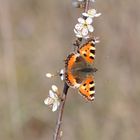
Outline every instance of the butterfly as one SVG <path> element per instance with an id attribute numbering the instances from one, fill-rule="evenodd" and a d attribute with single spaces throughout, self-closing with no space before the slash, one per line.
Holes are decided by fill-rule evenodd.
<path id="1" fill-rule="evenodd" d="M 94 98 L 95 92 L 95 79 L 93 73 L 94 73 L 98 70 L 95 68 L 93 68 L 92 64 L 94 63 L 95 59 L 95 52 L 96 48 L 95 47 L 96 41 L 93 39 L 91 39 L 77 49 L 76 51 L 69 54 L 65 61 L 65 74 L 64 72 L 65 81 L 67 84 L 69 86 L 73 88 L 78 88 L 78 92 L 82 95 L 89 101 L 93 101 L 95 97 Z"/>

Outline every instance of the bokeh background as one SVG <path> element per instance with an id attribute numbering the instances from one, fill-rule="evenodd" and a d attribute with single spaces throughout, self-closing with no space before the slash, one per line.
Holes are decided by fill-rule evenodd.
<path id="1" fill-rule="evenodd" d="M 63 87 L 63 83 L 58 76 L 52 79 L 47 79 L 44 75 L 48 72 L 54 73 L 64 67 L 64 60 L 68 54 L 73 50 L 72 43 L 74 40 L 73 26 L 77 23 L 77 19 L 80 15 L 81 11 L 73 7 L 71 0 L 60 1 L 54 0 L 0 0 L 0 140 L 51 140 L 55 129 L 55 125 L 57 117 L 57 112 L 52 113 L 50 109 L 44 105 L 43 101 L 47 96 L 52 84 L 57 85 L 62 92 Z M 139 11 L 140 0 L 105 0 L 107 1 L 97 0 L 93 7 L 103 14 L 94 20 L 95 36 L 99 36 L 101 41 L 97 46 L 96 60 L 95 65 L 98 69 L 95 76 L 96 82 L 96 99 L 94 103 L 88 103 L 78 94 L 76 90 L 70 89 L 68 95 L 64 113 L 63 124 L 63 140 L 136 140 L 140 140 L 140 53 L 140 9 Z"/>

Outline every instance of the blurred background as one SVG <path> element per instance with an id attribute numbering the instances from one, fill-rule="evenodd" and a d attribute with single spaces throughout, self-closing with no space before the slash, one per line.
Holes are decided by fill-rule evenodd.
<path id="1" fill-rule="evenodd" d="M 57 85 L 62 92 L 63 84 L 59 77 L 48 79 L 44 76 L 48 72 L 54 73 L 64 67 L 64 60 L 68 54 L 73 50 L 72 44 L 74 40 L 74 36 L 73 29 L 82 11 L 73 7 L 71 0 L 60 1 L 52 0 L 0 0 L 0 140 L 51 140 L 55 129 L 55 125 L 57 117 L 57 112 L 53 113 L 49 108 L 44 105 L 43 101 L 48 95 L 48 91 L 53 83 Z M 96 83 L 96 99 L 94 103 L 88 103 L 78 94 L 76 90 L 70 89 L 68 95 L 63 118 L 63 140 L 136 140 L 140 140 L 140 67 L 140 22 L 139 11 L 140 0 L 122 0 L 108 0 L 104 1 L 100 0 L 96 0 L 93 6 L 97 11 L 102 13 L 102 16 L 94 20 L 95 36 L 99 36 L 101 41 L 97 46 L 96 60 L 95 65 L 98 70 L 95 75 Z"/>

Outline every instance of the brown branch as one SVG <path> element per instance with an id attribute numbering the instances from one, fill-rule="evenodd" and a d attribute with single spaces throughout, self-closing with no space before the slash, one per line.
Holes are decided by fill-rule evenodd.
<path id="1" fill-rule="evenodd" d="M 61 138 L 60 132 L 61 132 L 62 118 L 65 104 L 66 99 L 69 86 L 65 83 L 64 86 L 63 93 L 62 97 L 63 95 L 62 99 L 63 99 L 61 102 L 58 114 L 58 117 L 56 126 L 56 130 L 55 131 L 53 140 L 57 140 Z"/>
<path id="2" fill-rule="evenodd" d="M 85 7 L 84 12 L 87 12 L 89 8 L 89 6 L 90 0 L 86 0 L 85 3 Z"/>
<path id="3" fill-rule="evenodd" d="M 62 119 L 64 110 L 64 108 L 66 100 L 67 94 L 69 87 L 65 82 L 63 90 L 62 99 L 59 110 L 58 115 L 57 124 L 56 122 L 56 127 L 54 135 L 53 140 L 60 140 L 62 135 L 61 134 Z M 85 5 L 84 12 L 87 12 L 89 8 L 89 6 L 90 0 L 85 0 Z M 77 46 L 80 45 L 80 44 L 76 42 L 77 43 L 73 45 Z M 80 40 L 78 41 L 83 41 L 81 40 Z"/>

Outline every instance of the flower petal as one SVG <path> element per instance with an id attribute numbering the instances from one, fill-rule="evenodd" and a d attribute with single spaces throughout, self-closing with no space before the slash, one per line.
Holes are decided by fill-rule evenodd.
<path id="1" fill-rule="evenodd" d="M 88 24 L 91 24 L 92 22 L 92 18 L 90 17 L 89 16 L 86 20 L 87 25 Z"/>
<path id="2" fill-rule="evenodd" d="M 52 89 L 54 92 L 58 92 L 58 89 L 56 85 L 52 85 Z"/>
<path id="3" fill-rule="evenodd" d="M 87 28 L 83 28 L 82 30 L 82 34 L 83 36 L 87 36 L 88 32 L 88 29 Z"/>
<path id="4" fill-rule="evenodd" d="M 101 14 L 102 13 L 99 13 L 95 14 L 95 17 L 99 17 Z"/>
<path id="5" fill-rule="evenodd" d="M 84 13 L 86 12 L 82 13 L 83 16 L 88 17 L 89 16 L 88 13 Z"/>
<path id="6" fill-rule="evenodd" d="M 76 37 L 80 38 L 84 37 L 82 35 L 78 34 L 77 33 Z"/>
<path id="7" fill-rule="evenodd" d="M 55 93 L 51 90 L 49 90 L 49 95 L 51 98 L 55 98 Z"/>
<path id="8" fill-rule="evenodd" d="M 60 77 L 63 82 L 64 79 L 64 69 L 61 69 L 60 72 Z"/>
<path id="9" fill-rule="evenodd" d="M 100 40 L 95 40 L 96 45 L 98 43 L 100 43 Z"/>
<path id="10" fill-rule="evenodd" d="M 91 25 L 87 25 L 89 32 L 93 32 L 94 30 L 93 26 Z"/>
<path id="11" fill-rule="evenodd" d="M 65 75 L 61 75 L 60 77 L 62 81 L 63 81 L 65 77 L 63 76 Z"/>
<path id="12" fill-rule="evenodd" d="M 58 101 L 57 104 L 58 107 L 60 105 L 60 101 Z"/>
<path id="13" fill-rule="evenodd" d="M 94 17 L 96 13 L 96 10 L 95 9 L 92 9 L 88 10 L 88 12 L 89 16 Z"/>
<path id="14" fill-rule="evenodd" d="M 54 100 L 51 98 L 49 97 L 45 99 L 44 102 L 46 105 L 50 105 L 53 104 Z"/>
<path id="15" fill-rule="evenodd" d="M 83 26 L 82 24 L 76 24 L 75 27 L 76 30 L 81 30 Z"/>
<path id="16" fill-rule="evenodd" d="M 57 110 L 57 109 L 60 104 L 59 102 L 54 102 L 52 109 L 53 112 Z"/>
<path id="17" fill-rule="evenodd" d="M 46 77 L 51 78 L 53 75 L 50 73 L 46 73 Z"/>
<path id="18" fill-rule="evenodd" d="M 79 19 L 78 17 L 78 22 L 82 24 L 86 23 L 85 22 L 85 20 L 84 19 L 80 17 Z"/>
<path id="19" fill-rule="evenodd" d="M 78 34 L 78 32 L 75 28 L 74 30 L 74 33 L 77 34 Z"/>
<path id="20" fill-rule="evenodd" d="M 60 74 L 64 74 L 64 69 L 61 69 L 60 72 Z"/>
<path id="21" fill-rule="evenodd" d="M 74 31 L 76 35 L 76 37 L 82 38 L 82 36 L 81 31 L 77 31 L 75 28 Z"/>

